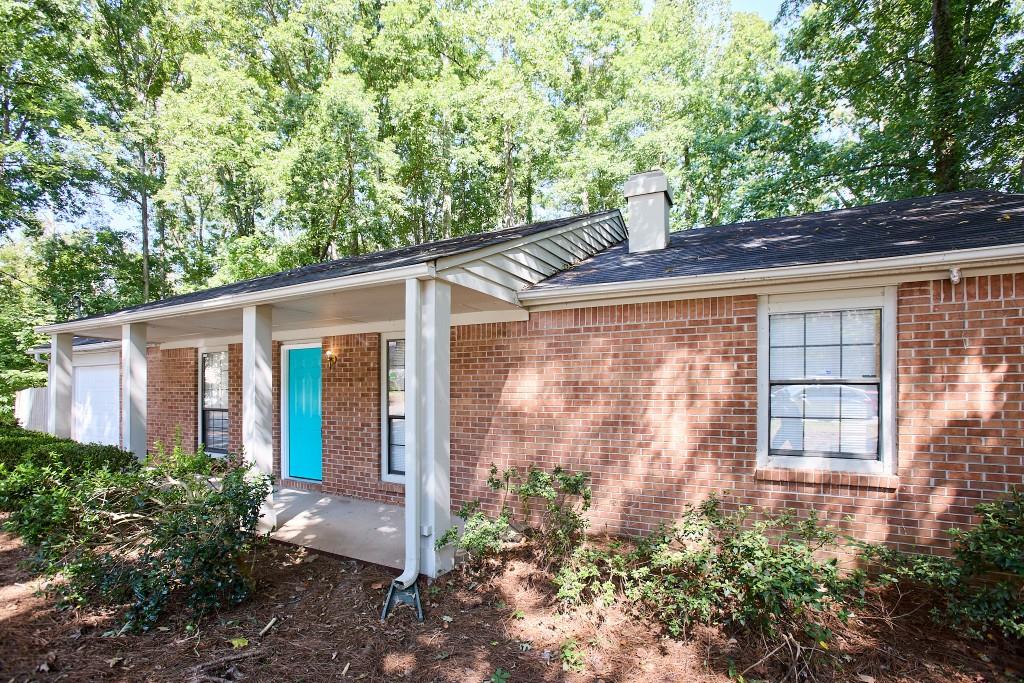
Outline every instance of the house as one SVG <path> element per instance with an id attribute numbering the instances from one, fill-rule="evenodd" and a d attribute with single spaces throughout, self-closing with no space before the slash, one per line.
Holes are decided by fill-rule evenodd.
<path id="1" fill-rule="evenodd" d="M 1024 195 L 969 191 L 803 215 L 668 233 L 670 190 L 661 171 L 632 176 L 625 186 L 629 221 L 613 210 L 332 261 L 39 329 L 51 337 L 47 427 L 54 434 L 118 440 L 141 456 L 157 442 L 203 443 L 210 452 L 242 451 L 258 468 L 277 475 L 278 496 L 308 494 L 393 507 L 405 532 L 402 584 L 452 568 L 452 555 L 434 547 L 461 503 L 480 497 L 492 508 L 498 504 L 485 482 L 490 466 L 564 465 L 592 473 L 594 529 L 641 535 L 672 519 L 685 504 L 719 491 L 725 504 L 809 510 L 863 538 L 910 550 L 943 551 L 945 529 L 971 524 L 974 505 L 1005 494 L 1024 477 Z"/>

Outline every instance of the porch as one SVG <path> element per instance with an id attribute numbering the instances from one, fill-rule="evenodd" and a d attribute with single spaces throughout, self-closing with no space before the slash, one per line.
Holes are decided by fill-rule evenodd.
<path id="1" fill-rule="evenodd" d="M 271 534 L 272 539 L 397 569 L 402 568 L 404 556 L 404 511 L 402 507 L 349 497 L 325 494 L 317 491 L 283 487 L 274 493 L 273 506 L 278 527 Z M 271 531 L 269 520 L 261 522 L 261 532 Z"/>

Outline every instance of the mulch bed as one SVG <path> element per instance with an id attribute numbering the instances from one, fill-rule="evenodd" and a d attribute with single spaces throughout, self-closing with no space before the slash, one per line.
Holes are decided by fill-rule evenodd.
<path id="1" fill-rule="evenodd" d="M 524 557 L 510 556 L 483 579 L 456 572 L 425 590 L 427 621 L 419 625 L 406 607 L 381 624 L 378 613 L 394 570 L 278 544 L 270 545 L 258 566 L 259 591 L 251 601 L 216 615 L 190 630 L 185 620 L 172 617 L 148 634 L 110 636 L 119 625 L 117 612 L 94 609 L 58 610 L 52 598 L 38 592 L 43 584 L 23 567 L 30 553 L 16 538 L 0 531 L 0 681 L 265 681 L 279 683 L 306 681 L 488 681 L 500 668 L 510 674 L 509 681 L 730 681 L 729 672 L 742 672 L 759 660 L 758 648 L 741 644 L 713 628 L 698 629 L 684 641 L 665 638 L 658 628 L 614 609 L 583 609 L 566 616 L 556 610 L 549 579 Z M 840 643 L 840 668 L 823 680 L 866 683 L 887 681 L 942 682 L 1020 681 L 1024 671 L 1023 653 L 1006 643 L 963 643 L 923 619 L 890 619 L 866 617 L 855 641 Z M 564 672 L 558 656 L 559 646 L 571 639 L 579 645 L 584 671 Z M 745 674 L 747 681 L 773 673 L 756 666 Z"/>

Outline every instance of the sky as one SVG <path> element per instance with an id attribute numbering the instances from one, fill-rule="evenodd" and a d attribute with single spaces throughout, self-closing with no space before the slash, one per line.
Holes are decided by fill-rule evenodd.
<path id="1" fill-rule="evenodd" d="M 761 15 L 762 17 L 770 22 L 774 21 L 781 5 L 781 0 L 732 0 L 731 4 L 733 11 L 754 12 Z"/>

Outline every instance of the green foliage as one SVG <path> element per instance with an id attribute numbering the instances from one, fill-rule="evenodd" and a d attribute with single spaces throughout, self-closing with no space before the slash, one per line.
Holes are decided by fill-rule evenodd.
<path id="1" fill-rule="evenodd" d="M 481 511 L 479 502 L 475 501 L 461 506 L 458 514 L 465 520 L 461 534 L 457 527 L 452 527 L 439 537 L 435 544 L 439 550 L 450 545 L 467 553 L 470 561 L 476 563 L 495 555 L 500 551 L 513 532 L 509 515 L 506 511 L 493 518 Z"/>
<path id="2" fill-rule="evenodd" d="M 1017 489 L 1006 499 L 977 506 L 980 522 L 969 530 L 954 529 L 950 531 L 953 541 L 952 557 L 910 555 L 899 552 L 887 546 L 858 543 L 865 558 L 881 569 L 879 579 L 883 584 L 892 583 L 923 591 L 933 602 L 932 615 L 938 623 L 953 627 L 970 636 L 980 637 L 987 633 L 999 632 L 1008 637 L 1024 639 L 1024 490 Z"/>
<path id="3" fill-rule="evenodd" d="M 837 551 L 839 538 L 831 527 L 821 526 L 813 516 L 799 521 L 788 513 L 752 519 L 749 508 L 728 514 L 722 512 L 717 498 L 713 497 L 696 506 L 689 506 L 675 525 L 640 541 L 628 550 L 617 544 L 603 549 L 585 546 L 576 552 L 572 562 L 566 564 L 556 577 L 560 599 L 572 604 L 591 598 L 607 603 L 619 595 L 656 616 L 675 635 L 685 634 L 693 623 L 715 623 L 731 625 L 775 635 L 822 635 L 825 619 L 841 614 L 847 595 L 862 581 L 859 573 L 844 578 L 835 559 L 819 560 L 815 554 L 823 550 Z"/>
<path id="4" fill-rule="evenodd" d="M 62 320 L 101 313 L 142 302 L 141 284 L 142 260 L 134 250 L 131 236 L 126 233 L 107 229 L 79 230 L 36 240 L 32 245 L 39 289 L 46 294 L 50 310 L 56 319 Z"/>
<path id="5" fill-rule="evenodd" d="M 39 571 L 65 577 L 58 589 L 68 602 L 125 605 L 125 629 L 148 629 L 176 601 L 196 619 L 222 605 L 243 601 L 253 589 L 249 565 L 259 540 L 255 532 L 262 503 L 270 489 L 267 477 L 252 474 L 245 462 L 216 460 L 202 453 L 194 454 L 175 448 L 140 467 L 132 456 L 108 447 L 84 446 L 69 441 L 38 438 L 36 445 L 7 429 L 2 441 L 10 454 L 20 443 L 25 457 L 17 465 L 0 464 L 0 509 L 9 513 L 5 526 L 37 549 L 35 565 Z"/>
<path id="6" fill-rule="evenodd" d="M 492 517 L 482 511 L 480 501 L 474 501 L 461 507 L 459 514 L 466 522 L 461 533 L 454 527 L 446 531 L 436 542 L 438 549 L 450 545 L 467 552 L 472 559 L 478 561 L 498 553 L 518 529 L 535 540 L 542 562 L 551 567 L 563 561 L 582 543 L 587 526 L 583 513 L 590 507 L 592 492 L 588 484 L 589 475 L 585 473 L 571 473 L 557 465 L 550 473 L 535 466 L 529 466 L 524 476 L 515 468 L 509 468 L 499 473 L 497 466 L 492 464 L 487 482 L 492 491 L 504 493 L 498 516 Z M 522 519 L 518 523 L 508 500 L 511 495 L 518 500 Z M 532 526 L 534 507 L 540 501 L 539 524 Z"/>
<path id="7" fill-rule="evenodd" d="M 20 464 L 30 464 L 42 466 L 53 465 L 62 469 L 85 471 L 100 469 L 105 467 L 113 471 L 121 471 L 133 468 L 138 464 L 134 455 L 115 446 L 96 444 L 82 444 L 9 425 L 0 427 L 0 463 L 11 471 Z"/>
<path id="8" fill-rule="evenodd" d="M 4 0 L 0 5 L 0 106 L 3 112 L 3 124 L 0 128 L 0 233 L 17 228 L 35 232 L 40 226 L 38 211 L 49 208 L 66 217 L 74 214 L 79 203 L 75 191 L 85 187 L 94 174 L 80 145 L 87 107 L 80 84 L 92 75 L 82 50 L 80 35 L 84 24 L 83 5 L 69 0 L 54 0 L 43 2 Z"/>
<path id="9" fill-rule="evenodd" d="M 578 642 L 575 639 L 571 638 L 563 642 L 559 647 L 559 657 L 564 671 L 580 673 L 584 671 L 585 667 L 585 662 L 584 657 Z"/>
<path id="10" fill-rule="evenodd" d="M 941 3 L 923 3 L 905 0 L 863 6 L 835 0 L 820 2 L 789 0 L 783 7 L 789 30 L 787 48 L 790 57 L 801 64 L 801 84 L 794 102 L 793 119 L 806 128 L 830 130 L 830 143 L 805 160 L 808 172 L 855 203 L 974 188 L 996 188 L 1019 192 L 1024 186 L 1020 167 L 1024 139 L 1019 82 L 1024 51 L 1024 7 L 1018 2 L 980 2 L 965 0 Z"/>

